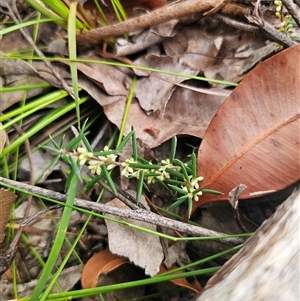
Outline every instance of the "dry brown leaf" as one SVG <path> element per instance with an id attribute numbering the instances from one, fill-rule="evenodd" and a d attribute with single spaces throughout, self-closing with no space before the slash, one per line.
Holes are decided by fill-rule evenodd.
<path id="1" fill-rule="evenodd" d="M 142 109 L 148 114 L 154 114 L 156 116 L 161 118 L 164 114 L 166 106 L 175 88 L 174 83 L 180 83 L 187 79 L 186 78 L 168 74 L 161 74 L 158 76 L 162 79 L 152 76 L 143 78 L 138 80 L 135 90 L 135 95 L 139 102 Z M 182 74 L 197 75 L 198 71 L 181 63 L 177 58 L 173 58 L 169 56 L 147 55 L 149 56 L 142 57 L 135 61 L 135 65 L 145 66 L 162 70 L 166 70 Z M 142 72 L 137 70 L 136 73 L 146 75 Z M 149 86 L 151 90 L 149 92 Z"/>
<path id="2" fill-rule="evenodd" d="M 6 189 L 0 188 L 0 244 L 3 241 L 5 236 L 4 231 L 6 228 L 12 206 L 15 201 L 17 196 L 11 191 Z"/>
<path id="3" fill-rule="evenodd" d="M 162 44 L 167 55 L 178 58 L 181 63 L 197 70 L 207 78 L 218 79 L 231 82 L 239 82 L 245 74 L 259 62 L 271 54 L 278 50 L 278 45 L 274 43 L 265 44 L 265 40 L 261 37 L 226 26 L 222 23 L 218 22 L 213 18 L 207 18 L 199 20 L 198 24 L 193 24 L 184 27 L 173 37 L 165 40 Z"/>
<path id="4" fill-rule="evenodd" d="M 177 279 L 171 280 L 172 283 L 178 286 L 187 288 L 188 289 L 196 293 L 198 293 L 200 292 L 198 282 L 197 284 L 197 281 L 195 285 L 190 284 L 185 278 L 181 278 Z M 170 271 L 173 269 L 178 268 L 175 264 L 171 267 L 168 269 L 167 270 L 163 264 L 162 264 L 160 268 L 160 274 L 166 272 L 166 271 Z"/>
<path id="5" fill-rule="evenodd" d="M 83 73 L 94 82 L 98 85 L 108 94 L 113 96 L 122 95 L 128 95 L 128 90 L 126 86 L 130 86 L 131 82 L 130 78 L 127 76 L 116 67 L 98 63 L 77 63 L 77 69 Z M 88 55 L 90 56 L 85 56 L 85 59 L 99 60 L 99 57 L 92 55 Z"/>
<path id="6" fill-rule="evenodd" d="M 203 204 L 215 200 L 224 200 L 232 189 L 242 182 L 247 187 L 239 198 L 249 198 L 249 194 L 258 191 L 279 190 L 299 180 L 299 109 L 300 81 L 299 59 L 300 55 L 300 44 L 276 55 L 264 62 L 249 73 L 225 101 L 211 122 L 200 146 L 198 157 L 198 174 L 204 177 L 202 187 L 218 190 L 225 194 L 221 196 L 203 195 L 199 201 L 194 204 L 193 210 Z"/>
<path id="7" fill-rule="evenodd" d="M 151 148 L 156 147 L 173 136 L 186 134 L 202 138 L 211 119 L 217 111 L 219 107 L 226 98 L 222 96 L 208 95 L 182 88 L 177 88 L 168 103 L 163 118 L 159 119 L 153 115 L 147 116 L 136 101 L 133 101 L 130 110 L 128 121 L 126 125 L 125 134 L 128 134 L 131 130 L 132 125 L 136 132 L 136 136 Z M 104 107 L 105 113 L 109 120 L 120 127 L 125 106 L 125 102 L 120 101 Z"/>
<path id="8" fill-rule="evenodd" d="M 126 258 L 111 253 L 108 248 L 99 252 L 92 256 L 84 266 L 81 279 L 81 283 L 83 288 L 91 288 L 96 287 L 98 280 L 99 274 L 106 274 L 114 270 L 125 263 L 127 263 L 130 261 Z"/>
<path id="9" fill-rule="evenodd" d="M 125 56 L 136 53 L 148 48 L 153 45 L 157 44 L 167 38 L 173 36 L 177 33 L 178 29 L 177 25 L 180 20 L 173 20 L 166 23 L 164 23 L 144 31 L 136 35 L 136 34 L 129 40 L 121 37 L 116 40 L 114 47 L 114 51 L 115 55 L 120 56 Z"/>

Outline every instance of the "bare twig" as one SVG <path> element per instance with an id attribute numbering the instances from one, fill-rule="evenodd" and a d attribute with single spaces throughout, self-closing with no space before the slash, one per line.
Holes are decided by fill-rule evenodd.
<path id="1" fill-rule="evenodd" d="M 120 36 L 127 33 L 139 31 L 144 29 L 164 23 L 174 19 L 178 19 L 194 13 L 206 13 L 213 10 L 215 12 L 231 0 L 224 1 L 226 0 L 182 0 L 163 7 L 152 12 L 117 24 L 92 30 L 81 34 L 77 38 L 78 43 L 86 43 L 97 44 L 107 38 Z"/>
<path id="2" fill-rule="evenodd" d="M 74 201 L 74 206 L 80 207 L 86 209 L 113 215 L 117 216 L 146 222 L 170 229 L 179 231 L 180 232 L 190 234 L 194 236 L 216 237 L 225 236 L 226 234 L 203 228 L 195 226 L 178 221 L 170 219 L 171 218 L 162 217 L 152 212 L 142 209 L 131 210 L 121 209 L 103 204 L 93 202 L 81 199 L 75 198 Z M 12 186 L 17 190 L 37 195 L 40 197 L 44 196 L 45 197 L 50 198 L 61 201 L 66 201 L 67 195 L 26 184 L 0 177 L 0 183 Z M 240 238 L 223 238 L 219 241 L 224 241 L 229 242 L 235 245 L 243 243 L 244 240 Z"/>
<path id="3" fill-rule="evenodd" d="M 255 7 L 253 15 L 249 16 L 247 16 L 248 21 L 257 25 L 261 27 L 262 30 L 270 36 L 274 40 L 275 40 L 282 45 L 289 47 L 296 45 L 297 43 L 293 41 L 286 35 L 280 32 L 274 27 L 267 22 L 265 22 L 260 12 L 260 4 L 261 0 L 258 0 L 255 5 Z"/>
<path id="4" fill-rule="evenodd" d="M 244 23 L 235 19 L 222 14 L 217 13 L 214 17 L 218 20 L 231 27 L 247 32 L 258 35 L 260 33 L 260 29 L 257 26 Z"/>
<path id="5" fill-rule="evenodd" d="M 300 8 L 290 0 L 282 0 L 283 5 L 284 5 L 295 21 L 300 28 Z"/>

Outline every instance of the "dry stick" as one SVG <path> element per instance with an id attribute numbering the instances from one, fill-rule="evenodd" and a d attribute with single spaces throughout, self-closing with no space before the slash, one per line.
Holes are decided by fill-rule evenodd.
<path id="1" fill-rule="evenodd" d="M 224 6 L 229 0 L 182 0 L 153 11 L 153 12 L 116 24 L 109 26 L 96 29 L 81 34 L 77 36 L 77 42 L 82 43 L 86 43 L 97 44 L 107 38 L 120 36 L 130 32 L 134 32 L 138 31 L 167 22 L 174 19 L 178 19 L 191 14 L 205 12 L 216 11 Z"/>
<path id="2" fill-rule="evenodd" d="M 229 26 L 237 29 L 242 31 L 249 32 L 256 35 L 259 35 L 260 31 L 259 27 L 254 25 L 247 24 L 243 22 L 237 20 L 222 14 L 217 13 L 217 14 L 213 16 L 218 20 Z"/>
<path id="3" fill-rule="evenodd" d="M 142 209 L 131 210 L 121 209 L 103 204 L 101 204 L 81 199 L 75 198 L 74 201 L 74 205 L 85 209 L 92 210 L 121 217 L 147 222 L 159 226 L 185 233 L 195 236 L 216 236 L 221 237 L 226 235 L 226 234 L 203 228 L 188 224 L 168 218 L 160 216 L 150 211 Z M 2 183 L 13 187 L 18 190 L 24 190 L 28 192 L 33 194 L 50 198 L 61 201 L 66 201 L 67 195 L 56 192 L 38 187 L 15 181 L 0 177 L 0 183 Z M 243 243 L 245 239 L 237 238 L 223 238 L 218 240 L 224 242 L 228 242 L 237 245 Z"/>
<path id="4" fill-rule="evenodd" d="M 229 26 L 237 29 L 243 31 L 251 33 L 257 35 L 262 35 L 268 39 L 269 40 L 282 44 L 286 46 L 286 43 L 282 43 L 281 39 L 280 42 L 277 37 L 276 38 L 272 35 L 268 33 L 264 30 L 262 30 L 261 25 L 252 25 L 241 22 L 222 14 L 217 13 L 214 17 L 218 20 Z M 277 36 L 277 31 L 274 27 L 272 31 L 272 32 L 276 31 Z"/>
<path id="5" fill-rule="evenodd" d="M 293 41 L 286 35 L 280 32 L 274 27 L 264 20 L 260 12 L 260 4 L 261 0 L 257 0 L 255 7 L 254 12 L 252 16 L 246 16 L 249 22 L 253 23 L 261 27 L 262 30 L 267 34 L 271 36 L 273 40 L 275 40 L 279 43 L 287 47 L 290 47 L 296 45 L 297 43 Z"/>
<path id="6" fill-rule="evenodd" d="M 282 0 L 283 5 L 284 5 L 295 21 L 300 28 L 300 8 L 290 0 Z"/>

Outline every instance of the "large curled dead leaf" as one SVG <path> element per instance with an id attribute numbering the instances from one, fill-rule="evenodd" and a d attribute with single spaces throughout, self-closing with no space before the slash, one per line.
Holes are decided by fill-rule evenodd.
<path id="1" fill-rule="evenodd" d="M 201 188 L 209 188 L 223 192 L 224 196 L 203 195 L 198 203 L 194 202 L 193 210 L 203 204 L 215 200 L 225 200 L 229 192 L 237 185 L 242 183 L 248 186 L 240 196 L 241 199 L 251 197 L 256 192 L 282 189 L 295 182 L 299 179 L 299 111 L 300 77 L 299 61 L 300 55 L 300 44 L 282 52 L 265 61 L 245 76 L 241 83 L 224 102 L 210 124 L 200 146 L 198 157 L 198 174 L 204 177 Z"/>
<path id="2" fill-rule="evenodd" d="M 142 270 L 130 263 L 128 259 L 111 253 L 108 249 L 99 252 L 90 258 L 88 262 L 85 265 L 82 274 L 81 282 L 83 288 L 101 287 L 109 285 L 139 280 L 145 277 Z M 135 287 L 111 291 L 103 294 L 103 298 L 108 301 L 120 300 L 135 299 L 144 295 L 144 286 L 138 286 L 140 287 Z"/>
<path id="3" fill-rule="evenodd" d="M 130 261 L 126 258 L 118 255 L 113 254 L 107 249 L 99 252 L 92 256 L 89 260 L 84 266 L 81 279 L 81 283 L 83 288 L 91 288 L 96 287 L 98 280 L 99 274 L 106 274 L 116 269 L 120 266 Z"/>

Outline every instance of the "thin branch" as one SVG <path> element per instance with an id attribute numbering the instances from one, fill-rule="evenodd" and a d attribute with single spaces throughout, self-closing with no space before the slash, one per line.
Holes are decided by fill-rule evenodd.
<path id="1" fill-rule="evenodd" d="M 300 28 L 300 8 L 290 0 L 282 0 L 283 5 L 284 5 L 295 21 Z"/>
<path id="2" fill-rule="evenodd" d="M 117 24 L 92 30 L 81 34 L 77 36 L 77 42 L 82 43 L 86 43 L 97 44 L 107 38 L 121 36 L 127 33 L 135 32 L 170 21 L 170 20 L 179 19 L 188 15 L 196 13 L 208 13 L 212 11 L 215 12 L 223 7 L 225 4 L 231 0 L 224 1 L 226 0 L 181 0 L 153 11 L 153 12 L 134 18 L 125 21 Z"/>
<path id="3" fill-rule="evenodd" d="M 275 27 L 271 25 L 263 19 L 263 18 L 260 11 L 260 4 L 261 0 L 258 0 L 255 5 L 253 15 L 246 16 L 249 22 L 250 22 L 257 25 L 267 34 L 274 40 L 283 45 L 286 47 L 290 47 L 296 45 L 297 43 L 293 41 L 286 35 L 278 31 Z"/>
<path id="4" fill-rule="evenodd" d="M 117 216 L 146 222 L 177 231 L 195 236 L 208 237 L 225 236 L 226 234 L 203 228 L 188 224 L 165 217 L 160 216 L 150 211 L 143 209 L 130 210 L 122 209 L 81 199 L 75 198 L 74 201 L 74 206 L 80 207 L 86 209 Z M 0 177 L 0 183 L 8 185 L 13 187 L 17 190 L 37 195 L 40 197 L 46 197 L 61 201 L 66 201 L 67 195 L 19 182 Z M 229 242 L 235 245 L 243 243 L 245 241 L 240 238 L 224 238 L 219 241 Z"/>

